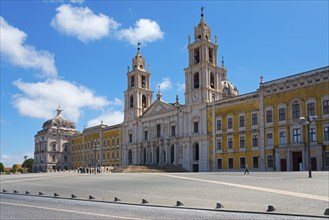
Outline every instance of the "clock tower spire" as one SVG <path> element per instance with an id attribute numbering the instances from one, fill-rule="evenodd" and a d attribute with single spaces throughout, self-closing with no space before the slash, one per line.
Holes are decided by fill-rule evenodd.
<path id="1" fill-rule="evenodd" d="M 139 41 L 137 44 L 138 47 L 136 56 L 132 60 L 132 71 L 128 65 L 127 80 L 127 89 L 124 93 L 125 100 L 124 103 L 124 120 L 126 121 L 135 119 L 143 114 L 143 113 L 151 104 L 152 99 L 153 95 L 153 91 L 150 90 L 150 75 L 151 75 L 149 67 L 147 71 L 145 68 L 146 65 L 145 58 L 141 55 L 140 48 L 141 43 Z"/>

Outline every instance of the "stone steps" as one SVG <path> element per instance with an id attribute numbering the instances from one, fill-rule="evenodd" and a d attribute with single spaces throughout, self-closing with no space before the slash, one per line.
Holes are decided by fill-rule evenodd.
<path id="1" fill-rule="evenodd" d="M 114 170 L 113 168 L 112 173 L 148 173 L 167 172 L 187 172 L 186 170 L 181 167 L 173 165 L 148 165 L 142 166 L 133 165 L 129 166 L 126 166 L 114 167 Z"/>

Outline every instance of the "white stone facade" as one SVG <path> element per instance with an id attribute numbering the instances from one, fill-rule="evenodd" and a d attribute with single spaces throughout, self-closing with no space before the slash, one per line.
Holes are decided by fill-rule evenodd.
<path id="1" fill-rule="evenodd" d="M 63 170 L 67 170 L 71 169 L 71 149 L 70 138 L 75 134 L 80 133 L 75 130 L 75 125 L 73 122 L 63 119 L 61 112 L 60 106 L 57 110 L 57 114 L 56 117 L 47 121 L 43 125 L 43 129 L 38 132 L 35 136 L 35 146 L 34 155 L 33 172 L 47 172 Z"/>
<path id="2" fill-rule="evenodd" d="M 142 56 L 139 49 L 132 63 L 132 71 L 128 71 L 128 87 L 125 93 L 124 124 L 123 122 L 124 134 L 124 143 L 122 149 L 122 165 L 166 164 L 172 164 L 180 166 L 190 171 L 210 171 L 209 150 L 207 128 L 207 103 L 208 103 L 228 97 L 233 97 L 238 95 L 238 91 L 232 84 L 227 81 L 227 73 L 222 60 L 222 66 L 218 67 L 217 52 L 217 37 L 215 37 L 215 42 L 211 42 L 211 29 L 205 22 L 202 14 L 199 24 L 194 28 L 194 42 L 190 43 L 190 36 L 188 39 L 189 66 L 185 69 L 185 104 L 180 104 L 177 96 L 175 103 L 167 103 L 163 101 L 161 97 L 160 88 L 157 94 L 157 99 L 151 104 L 153 92 L 149 89 L 151 72 L 145 70 L 145 60 Z"/>

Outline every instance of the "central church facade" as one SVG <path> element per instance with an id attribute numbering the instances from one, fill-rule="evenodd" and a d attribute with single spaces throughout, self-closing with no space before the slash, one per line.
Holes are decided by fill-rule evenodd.
<path id="1" fill-rule="evenodd" d="M 136 55 L 132 61 L 132 70 L 127 73 L 128 87 L 124 96 L 124 142 L 122 148 L 122 165 L 167 164 L 172 164 L 180 166 L 191 171 L 207 171 L 210 169 L 209 164 L 209 150 L 207 126 L 207 104 L 217 100 L 238 95 L 238 91 L 231 83 L 227 81 L 227 72 L 223 63 L 218 67 L 217 49 L 218 51 L 217 36 L 214 43 L 211 39 L 211 29 L 205 22 L 202 14 L 199 24 L 194 28 L 194 37 L 192 43 L 189 35 L 188 44 L 188 66 L 184 69 L 185 73 L 185 104 L 181 104 L 176 96 L 176 103 L 168 103 L 162 100 L 160 87 L 156 95 L 156 100 L 152 103 L 153 96 L 154 92 L 150 90 L 150 83 L 151 73 L 146 68 L 145 60 L 141 53 L 139 47 Z"/>

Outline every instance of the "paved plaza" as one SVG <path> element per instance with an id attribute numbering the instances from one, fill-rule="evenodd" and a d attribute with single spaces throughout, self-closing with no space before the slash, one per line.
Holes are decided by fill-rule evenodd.
<path id="1" fill-rule="evenodd" d="M 81 199 L 88 199 L 91 195 L 95 200 L 108 201 L 114 201 L 115 197 L 121 200 L 117 203 L 141 204 L 144 198 L 149 206 L 176 206 L 178 200 L 182 203 L 182 207 L 208 209 L 215 209 L 219 202 L 223 206 L 220 210 L 252 212 L 261 212 L 265 213 L 271 204 L 276 210 L 272 213 L 281 213 L 325 217 L 324 212 L 329 206 L 329 172 L 313 172 L 313 178 L 308 178 L 308 172 L 257 172 L 246 175 L 237 172 L 213 173 L 119 173 L 93 174 L 80 174 L 72 172 L 64 173 L 51 173 L 8 175 L 1 175 L 1 191 L 5 190 L 12 193 L 15 189 L 18 193 L 25 194 L 27 190 L 32 195 L 37 195 L 41 191 L 46 196 L 53 196 L 56 192 L 60 197 L 71 198 L 72 194 Z"/>

